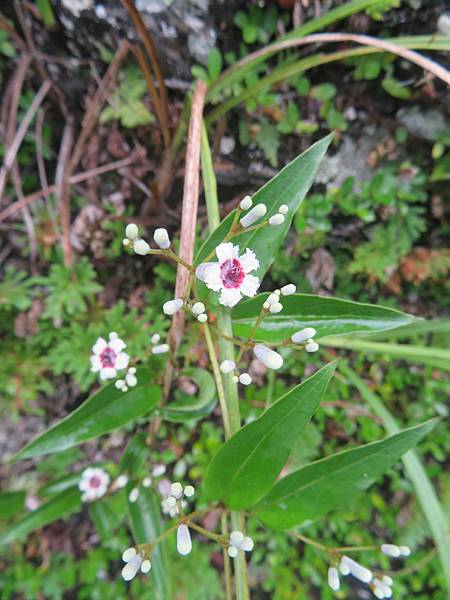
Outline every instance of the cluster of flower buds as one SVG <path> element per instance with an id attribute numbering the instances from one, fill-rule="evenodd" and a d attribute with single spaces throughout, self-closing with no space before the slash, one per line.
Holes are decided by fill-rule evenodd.
<path id="1" fill-rule="evenodd" d="M 277 226 L 283 224 L 285 220 L 285 216 L 288 212 L 289 209 L 287 205 L 284 204 L 279 207 L 279 212 L 269 218 L 269 225 L 273 226 Z"/>
<path id="2" fill-rule="evenodd" d="M 144 477 L 140 484 L 142 487 L 147 488 L 151 487 L 152 483 L 152 478 L 153 477 L 158 477 L 164 474 L 166 470 L 165 465 L 155 465 L 152 470 L 152 477 L 151 477 L 149 476 Z M 134 503 L 138 500 L 140 493 L 140 489 L 139 485 L 132 488 L 128 496 L 129 502 Z"/>
<path id="3" fill-rule="evenodd" d="M 381 551 L 386 555 L 393 558 L 406 557 L 410 556 L 411 552 L 410 548 L 405 545 L 398 546 L 393 544 L 382 544 L 380 547 Z"/>
<path id="4" fill-rule="evenodd" d="M 170 348 L 168 344 L 167 343 L 159 344 L 161 337 L 159 334 L 156 333 L 151 336 L 150 340 L 152 345 L 152 354 L 163 354 L 168 352 Z"/>
<path id="5" fill-rule="evenodd" d="M 125 550 L 122 555 L 122 560 L 126 563 L 121 572 L 122 576 L 125 581 L 131 581 L 135 576 L 139 570 L 144 574 L 149 572 L 151 568 L 151 561 L 142 553 L 137 551 L 133 546 Z"/>
<path id="6" fill-rule="evenodd" d="M 309 353 L 316 352 L 319 348 L 319 344 L 313 340 L 313 339 L 316 334 L 316 330 L 312 327 L 307 327 L 294 333 L 291 337 L 291 341 L 295 344 L 300 344 L 305 343 L 305 350 Z"/>
<path id="7" fill-rule="evenodd" d="M 191 309 L 192 313 L 197 319 L 200 323 L 205 323 L 208 319 L 205 306 L 202 302 L 199 301 L 194 303 Z"/>
<path id="8" fill-rule="evenodd" d="M 116 388 L 126 393 L 129 387 L 134 387 L 137 385 L 136 370 L 135 366 L 128 369 L 124 379 L 120 379 L 116 380 L 115 385 Z"/>
<path id="9" fill-rule="evenodd" d="M 288 284 L 279 289 L 275 290 L 274 292 L 270 294 L 264 303 L 263 308 L 273 314 L 279 313 L 283 308 L 281 301 L 281 296 L 288 296 L 294 294 L 296 291 L 296 286 L 293 284 Z"/>
<path id="10" fill-rule="evenodd" d="M 102 497 L 107 493 L 110 481 L 110 475 L 103 469 L 99 468 L 89 467 L 83 471 L 78 485 L 79 489 L 82 493 L 81 498 L 82 502 L 91 502 Z"/>
<path id="11" fill-rule="evenodd" d="M 251 384 L 252 380 L 251 376 L 246 372 L 240 374 L 237 372 L 236 365 L 235 361 L 227 359 L 222 362 L 219 367 L 222 373 L 229 374 L 233 373 L 232 379 L 236 383 L 240 383 L 243 385 L 247 386 Z"/>
<path id="12" fill-rule="evenodd" d="M 248 552 L 253 551 L 254 543 L 251 537 L 245 535 L 240 531 L 233 531 L 230 535 L 228 544 L 229 544 L 227 551 L 229 556 L 232 558 L 236 558 L 241 550 L 243 552 Z"/>
<path id="13" fill-rule="evenodd" d="M 144 239 L 139 237 L 139 230 L 136 224 L 132 223 L 126 226 L 125 237 L 122 242 L 125 247 L 131 246 L 136 254 L 144 256 L 150 252 L 150 246 Z M 167 230 L 163 228 L 157 228 L 154 233 L 153 238 L 158 247 L 163 250 L 169 249 L 170 245 L 170 239 Z"/>
<path id="14" fill-rule="evenodd" d="M 127 345 L 118 336 L 117 332 L 110 332 L 108 342 L 100 336 L 92 348 L 92 354 L 90 359 L 92 372 L 99 372 L 101 380 L 113 379 L 117 376 L 117 371 L 127 368 L 129 363 L 129 355 L 123 352 Z"/>

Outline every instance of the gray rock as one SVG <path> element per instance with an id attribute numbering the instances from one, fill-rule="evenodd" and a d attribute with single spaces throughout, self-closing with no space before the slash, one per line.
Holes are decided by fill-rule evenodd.
<path id="1" fill-rule="evenodd" d="M 449 119 L 441 112 L 436 109 L 423 110 L 419 105 L 400 109 L 397 113 L 396 118 L 407 130 L 412 135 L 425 140 L 432 141 L 435 139 L 437 134 L 448 131 L 450 123 Z"/>

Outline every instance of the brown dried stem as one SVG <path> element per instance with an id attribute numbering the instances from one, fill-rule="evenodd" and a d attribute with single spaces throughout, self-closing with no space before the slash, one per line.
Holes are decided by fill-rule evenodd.
<path id="1" fill-rule="evenodd" d="M 57 198 L 60 215 L 62 244 L 64 264 L 67 268 L 73 265 L 73 253 L 70 238 L 71 219 L 70 198 L 70 154 L 73 142 L 73 123 L 69 120 L 65 125 L 61 142 L 56 172 L 55 181 Z"/>

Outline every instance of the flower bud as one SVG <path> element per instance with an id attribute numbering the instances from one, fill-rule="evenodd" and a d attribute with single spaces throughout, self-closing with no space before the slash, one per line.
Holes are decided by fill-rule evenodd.
<path id="1" fill-rule="evenodd" d="M 294 343 L 299 344 L 308 340 L 316 335 L 316 330 L 311 327 L 307 327 L 294 333 L 291 337 L 291 341 Z"/>
<path id="2" fill-rule="evenodd" d="M 195 493 L 195 490 L 193 486 L 189 485 L 184 488 L 184 495 L 188 498 L 192 497 Z"/>
<path id="3" fill-rule="evenodd" d="M 192 548 L 192 543 L 190 533 L 188 528 L 185 524 L 181 524 L 177 529 L 177 551 L 183 556 L 187 555 L 191 552 Z"/>
<path id="4" fill-rule="evenodd" d="M 229 546 L 227 550 L 228 556 L 231 558 L 235 558 L 237 557 L 239 553 L 238 548 L 237 548 L 234 546 Z"/>
<path id="5" fill-rule="evenodd" d="M 284 204 L 279 207 L 279 213 L 283 214 L 284 215 L 288 213 L 289 209 L 289 207 L 285 204 Z"/>
<path id="6" fill-rule="evenodd" d="M 204 323 L 207 322 L 208 318 L 206 313 L 202 313 L 198 315 L 197 319 L 200 323 Z"/>
<path id="7" fill-rule="evenodd" d="M 220 369 L 224 374 L 232 372 L 235 368 L 236 367 L 236 363 L 232 360 L 224 360 L 220 365 Z"/>
<path id="8" fill-rule="evenodd" d="M 283 363 L 283 359 L 281 355 L 275 351 L 262 344 L 256 344 L 253 350 L 255 355 L 267 368 L 274 369 L 278 369 L 282 367 Z"/>
<path id="9" fill-rule="evenodd" d="M 273 226 L 277 226 L 283 224 L 285 219 L 284 215 L 279 213 L 277 213 L 269 218 L 269 225 Z"/>
<path id="10" fill-rule="evenodd" d="M 347 565 L 351 574 L 362 582 L 365 583 L 369 583 L 372 579 L 372 572 L 368 569 L 364 567 L 352 559 L 346 556 L 344 556 L 340 562 Z"/>
<path id="11" fill-rule="evenodd" d="M 123 552 L 122 556 L 122 560 L 125 562 L 129 562 L 137 554 L 136 550 L 134 547 L 130 547 Z"/>
<path id="12" fill-rule="evenodd" d="M 258 204 L 252 209 L 243 217 L 240 219 L 240 223 L 243 228 L 246 228 L 250 226 L 259 219 L 265 215 L 267 211 L 267 207 L 263 204 Z"/>
<path id="13" fill-rule="evenodd" d="M 134 240 L 138 238 L 139 232 L 137 225 L 133 223 L 126 225 L 125 236 L 130 240 Z"/>
<path id="14" fill-rule="evenodd" d="M 281 288 L 281 294 L 285 296 L 291 295 L 295 293 L 296 291 L 296 286 L 293 284 L 287 284 Z"/>
<path id="15" fill-rule="evenodd" d="M 130 492 L 128 498 L 128 499 L 130 503 L 134 503 L 138 500 L 139 496 L 140 493 L 139 488 L 133 488 Z"/>
<path id="16" fill-rule="evenodd" d="M 143 561 L 141 565 L 141 572 L 145 574 L 149 572 L 151 569 L 151 561 L 147 559 Z"/>
<path id="17" fill-rule="evenodd" d="M 336 567 L 330 567 L 328 570 L 328 584 L 330 588 L 334 591 L 338 591 L 340 587 L 339 573 Z"/>
<path id="18" fill-rule="evenodd" d="M 151 336 L 150 340 L 152 344 L 158 344 L 161 338 L 160 334 L 159 334 L 156 333 Z"/>
<path id="19" fill-rule="evenodd" d="M 391 544 L 382 544 L 380 548 L 383 553 L 388 556 L 393 557 L 395 558 L 400 557 L 401 553 L 400 549 L 397 545 Z"/>
<path id="20" fill-rule="evenodd" d="M 247 210 L 252 207 L 253 202 L 250 196 L 248 195 L 241 200 L 241 201 L 239 205 L 241 210 Z"/>
<path id="21" fill-rule="evenodd" d="M 163 228 L 159 228 L 155 230 L 154 235 L 153 237 L 156 244 L 162 249 L 168 249 L 170 246 L 170 239 L 167 230 Z"/>
<path id="22" fill-rule="evenodd" d="M 319 344 L 315 342 L 311 339 L 309 339 L 308 341 L 307 339 L 307 344 L 305 345 L 305 349 L 308 353 L 312 353 L 316 352 L 319 348 Z"/>
<path id="23" fill-rule="evenodd" d="M 176 482 L 171 485 L 170 492 L 170 494 L 177 499 L 181 498 L 183 494 L 183 488 L 181 484 L 182 483 Z"/>
<path id="24" fill-rule="evenodd" d="M 139 255 L 145 255 L 149 253 L 150 249 L 150 247 L 146 241 L 142 239 L 139 239 L 134 242 L 133 248 L 135 253 Z"/>
<path id="25" fill-rule="evenodd" d="M 274 303 L 269 306 L 270 313 L 275 314 L 276 314 L 282 311 L 283 307 L 283 306 L 281 303 L 277 302 Z"/>
<path id="26" fill-rule="evenodd" d="M 251 376 L 247 373 L 242 373 L 239 377 L 239 381 L 241 384 L 246 385 L 246 386 L 251 384 L 252 380 Z"/>
<path id="27" fill-rule="evenodd" d="M 160 354 L 167 353 L 169 350 L 170 349 L 168 344 L 162 344 L 160 345 L 154 346 L 152 349 L 152 354 Z"/>
<path id="28" fill-rule="evenodd" d="M 183 306 L 184 302 L 181 298 L 176 298 L 178 299 L 171 300 L 164 303 L 163 308 L 163 312 L 167 315 L 172 315 L 179 311 Z"/>
<path id="29" fill-rule="evenodd" d="M 205 305 L 201 302 L 196 302 L 192 307 L 192 312 L 194 316 L 197 316 L 205 312 Z"/>

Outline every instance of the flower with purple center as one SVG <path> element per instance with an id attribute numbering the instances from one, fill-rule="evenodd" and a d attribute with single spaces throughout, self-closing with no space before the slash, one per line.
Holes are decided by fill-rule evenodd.
<path id="1" fill-rule="evenodd" d="M 117 376 L 117 371 L 123 369 L 127 368 L 129 361 L 129 355 L 121 351 L 127 346 L 118 336 L 114 331 L 109 334 L 109 339 L 108 343 L 104 338 L 99 337 L 92 348 L 91 367 L 91 372 L 100 372 L 100 380 L 112 379 Z"/>
<path id="2" fill-rule="evenodd" d="M 243 295 L 251 297 L 255 295 L 259 286 L 259 279 L 249 273 L 259 268 L 259 262 L 252 250 L 247 249 L 243 255 L 239 256 L 239 246 L 234 245 L 230 242 L 218 244 L 216 250 L 216 254 L 218 259 L 218 263 L 204 263 L 199 266 L 196 271 L 197 277 L 205 283 L 208 288 L 214 291 L 221 292 L 219 300 L 224 306 L 233 307 L 238 303 Z"/>
<path id="3" fill-rule="evenodd" d="M 82 494 L 81 501 L 89 502 L 100 498 L 106 494 L 110 481 L 110 476 L 106 471 L 100 468 L 95 468 L 89 467 L 82 472 L 80 481 L 78 486 Z"/>

